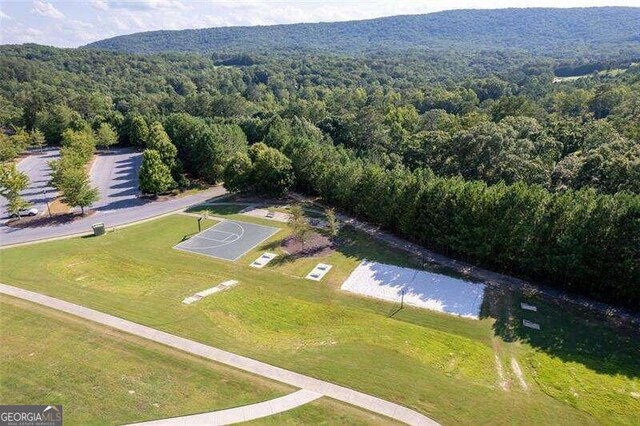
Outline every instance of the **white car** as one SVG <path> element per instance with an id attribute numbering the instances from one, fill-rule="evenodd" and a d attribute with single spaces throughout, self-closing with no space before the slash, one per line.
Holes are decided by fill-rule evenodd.
<path id="1" fill-rule="evenodd" d="M 29 208 L 21 210 L 17 213 L 13 213 L 10 217 L 14 217 L 15 218 L 19 216 L 34 216 L 38 214 L 39 210 L 36 208 Z"/>

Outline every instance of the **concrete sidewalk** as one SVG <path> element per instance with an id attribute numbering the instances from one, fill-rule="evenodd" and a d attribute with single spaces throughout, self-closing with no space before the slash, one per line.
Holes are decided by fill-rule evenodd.
<path id="1" fill-rule="evenodd" d="M 320 394 L 306 390 L 299 390 L 288 395 L 259 403 L 218 411 L 193 415 L 139 423 L 134 424 L 137 426 L 165 426 L 210 425 L 215 426 L 232 424 L 250 421 L 284 412 L 306 404 L 322 397 Z"/>
<path id="2" fill-rule="evenodd" d="M 72 303 L 26 290 L 6 285 L 0 283 L 0 293 L 35 303 L 73 315 L 171 347 L 211 360 L 237 368 L 260 376 L 335 399 L 391 418 L 412 425 L 438 425 L 435 421 L 413 410 L 379 398 L 341 386 L 310 377 L 252 359 L 221 350 L 214 347 L 183 338 Z"/>

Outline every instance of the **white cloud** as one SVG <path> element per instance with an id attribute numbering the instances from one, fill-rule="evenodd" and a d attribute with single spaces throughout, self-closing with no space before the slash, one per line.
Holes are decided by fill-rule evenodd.
<path id="1" fill-rule="evenodd" d="M 1 35 L 1 39 L 9 38 L 8 42 L 12 43 L 43 42 L 43 37 L 44 33 L 40 30 L 35 28 L 29 27 L 23 27 L 19 25 L 12 25 L 11 27 L 2 29 Z"/>
<path id="2" fill-rule="evenodd" d="M 24 32 L 25 36 L 36 37 L 38 37 L 42 35 L 43 33 L 42 31 L 34 28 L 28 27 Z"/>
<path id="3" fill-rule="evenodd" d="M 93 8 L 100 10 L 105 11 L 109 9 L 109 5 L 107 1 L 105 0 L 92 0 L 90 3 Z"/>
<path id="4" fill-rule="evenodd" d="M 33 11 L 34 11 L 43 16 L 44 16 L 56 19 L 62 19 L 66 16 L 57 9 L 50 3 L 43 0 L 35 0 L 33 3 Z"/>
<path id="5" fill-rule="evenodd" d="M 87 29 L 92 28 L 95 26 L 93 24 L 79 20 L 71 19 L 68 22 L 68 26 L 72 28 L 80 28 Z"/>
<path id="6" fill-rule="evenodd" d="M 10 19 L 12 18 L 1 10 L 0 11 L 0 19 Z"/>
<path id="7" fill-rule="evenodd" d="M 184 10 L 190 8 L 179 0 L 94 0 L 91 4 L 96 8 L 103 10 L 114 9 L 141 10 L 151 10 L 163 9 Z"/>

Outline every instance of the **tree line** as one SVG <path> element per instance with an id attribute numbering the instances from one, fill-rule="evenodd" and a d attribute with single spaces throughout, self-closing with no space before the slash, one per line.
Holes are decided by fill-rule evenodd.
<path id="1" fill-rule="evenodd" d="M 552 62 L 488 52 L 484 58 L 405 53 L 402 57 L 381 53 L 360 57 L 310 55 L 242 62 L 241 66 L 215 66 L 213 58 L 191 55 L 136 56 L 105 52 L 54 49 L 36 46 L 0 47 L 0 125 L 16 134 L 0 136 L 0 156 L 15 157 L 32 139 L 54 145 L 70 145 L 69 139 L 94 139 L 97 146 L 125 145 L 144 150 L 139 186 L 144 193 L 154 195 L 189 186 L 191 180 L 225 184 L 231 189 L 278 197 L 293 189 L 320 196 L 329 203 L 433 249 L 517 275 L 524 275 L 611 302 L 632 305 L 638 303 L 639 223 L 637 212 L 640 172 L 640 65 L 602 72 L 577 80 L 554 83 Z"/>
<path id="2" fill-rule="evenodd" d="M 420 168 L 412 170 L 401 165 L 388 169 L 374 163 L 364 161 L 343 148 L 333 146 L 307 123 L 299 123 L 292 135 L 280 148 L 292 164 L 297 188 L 308 193 L 321 196 L 326 202 L 441 253 L 458 257 L 512 274 L 534 278 L 559 287 L 613 303 L 636 307 L 640 302 L 640 195 L 622 192 L 612 195 L 599 193 L 593 189 L 568 190 L 555 194 L 538 185 L 496 183 L 492 185 L 477 180 L 469 181 L 459 177 L 439 177 L 430 170 Z M 229 171 L 232 175 L 238 168 L 232 161 Z M 241 170 L 235 177 L 241 179 L 245 171 Z M 234 190 L 235 181 L 228 177 Z"/>

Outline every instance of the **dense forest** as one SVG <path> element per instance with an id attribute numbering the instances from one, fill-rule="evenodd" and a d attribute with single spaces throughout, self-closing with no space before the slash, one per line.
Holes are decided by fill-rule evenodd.
<path id="1" fill-rule="evenodd" d="M 4 161 L 42 135 L 47 143 L 86 153 L 92 141 L 99 146 L 132 145 L 145 149 L 140 185 L 144 192 L 155 194 L 199 180 L 214 183 L 224 181 L 228 189 L 281 197 L 291 189 L 319 196 L 328 203 L 442 253 L 606 301 L 637 308 L 640 304 L 640 69 L 632 56 L 616 55 L 616 69 L 609 66 L 578 79 L 558 79 L 553 71 L 569 65 L 594 71 L 593 63 L 497 50 L 458 52 L 417 51 L 379 52 L 354 56 L 330 53 L 219 54 L 213 55 L 179 54 L 142 55 L 87 49 L 62 49 L 25 45 L 0 47 L 0 124 L 9 131 L 0 138 L 0 155 Z"/>
<path id="2" fill-rule="evenodd" d="M 565 58 L 570 57 L 590 58 L 603 57 L 615 58 L 622 53 L 639 53 L 640 8 L 611 8 L 554 9 L 536 8 L 528 9 L 456 10 L 422 15 L 398 16 L 359 21 L 309 24 L 214 28 L 176 31 L 157 31 L 121 36 L 92 43 L 89 47 L 140 53 L 183 52 L 215 53 L 308 50 L 351 53 L 381 50 L 442 49 L 464 52 L 486 49 L 510 49 Z"/>

